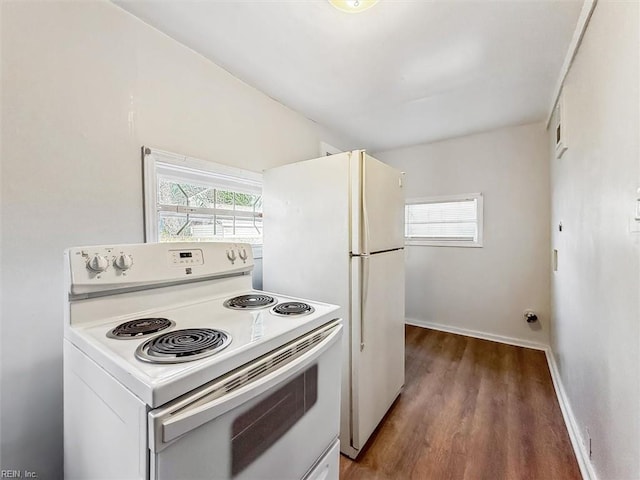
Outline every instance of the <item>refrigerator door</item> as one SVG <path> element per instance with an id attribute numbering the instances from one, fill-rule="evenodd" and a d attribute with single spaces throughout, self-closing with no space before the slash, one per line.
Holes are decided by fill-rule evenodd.
<path id="1" fill-rule="evenodd" d="M 395 250 L 371 255 L 352 258 L 353 297 L 352 302 L 352 413 L 352 447 L 359 450 L 363 447 L 398 395 L 404 382 L 404 250 Z"/>
<path id="2" fill-rule="evenodd" d="M 358 255 L 378 252 L 404 247 L 404 205 L 405 199 L 403 187 L 403 176 L 401 172 L 383 163 L 368 155 L 364 151 L 354 152 L 351 158 L 352 198 L 352 253 Z"/>
<path id="3" fill-rule="evenodd" d="M 263 286 L 265 290 L 335 304 L 341 307 L 336 315 L 344 319 L 343 352 L 340 429 L 342 445 L 348 446 L 350 442 L 351 374 L 350 349 L 351 329 L 351 271 L 350 267 L 351 217 L 351 152 L 285 165 L 265 171 L 263 192 L 264 204 Z"/>

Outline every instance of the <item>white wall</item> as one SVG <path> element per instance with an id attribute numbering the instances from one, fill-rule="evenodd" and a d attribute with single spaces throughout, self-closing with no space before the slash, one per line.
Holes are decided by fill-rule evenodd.
<path id="1" fill-rule="evenodd" d="M 553 314 L 552 345 L 579 434 L 587 444 L 587 428 L 592 440 L 592 467 L 600 479 L 640 479 L 640 233 L 630 233 L 629 222 L 634 212 L 636 191 L 640 184 L 640 142 L 639 51 L 640 39 L 638 2 L 598 2 L 564 87 L 565 106 L 564 125 L 568 149 L 560 160 L 551 152 L 552 204 L 552 245 L 559 250 L 559 270 L 552 275 L 552 306 Z M 553 127 L 548 141 L 554 144 Z M 562 233 L 556 228 L 560 221 L 563 225 Z"/>
<path id="2" fill-rule="evenodd" d="M 392 151 L 376 153 L 376 157 L 406 172 L 406 198 L 482 192 L 484 199 L 484 246 L 480 248 L 456 247 L 411 246 L 406 248 L 406 314 L 409 322 L 457 331 L 475 332 L 497 338 L 504 337 L 526 343 L 547 344 L 549 327 L 549 189 L 547 139 L 543 124 L 533 124 L 500 129 L 485 133 Z M 533 328 L 524 321 L 523 310 L 533 308 L 542 320 Z"/>
<path id="3" fill-rule="evenodd" d="M 62 254 L 64 247 L 87 244 L 141 242 L 143 237 L 140 145 L 146 145 L 248 169 L 255 170 L 317 156 L 320 139 L 347 149 L 346 139 L 331 135 L 315 124 L 230 76 L 225 71 L 107 2 L 2 2 L 2 142 L 1 197 L 2 305 L 1 384 L 2 390 L 1 437 L 2 469 L 26 469 L 36 471 L 40 478 L 62 478 L 62 373 L 61 356 L 63 307 Z"/>

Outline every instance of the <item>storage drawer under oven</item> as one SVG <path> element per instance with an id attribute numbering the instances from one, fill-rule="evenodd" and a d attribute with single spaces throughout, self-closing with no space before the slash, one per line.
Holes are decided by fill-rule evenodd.
<path id="1" fill-rule="evenodd" d="M 342 321 L 337 320 L 203 387 L 196 392 L 149 413 L 149 437 L 151 478 L 156 480 L 193 479 L 302 479 L 336 438 L 339 430 L 341 350 Z"/>

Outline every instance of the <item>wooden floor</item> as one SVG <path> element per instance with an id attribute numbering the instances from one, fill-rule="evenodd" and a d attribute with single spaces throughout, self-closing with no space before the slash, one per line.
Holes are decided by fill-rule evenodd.
<path id="1" fill-rule="evenodd" d="M 494 480 L 562 480 L 581 479 L 579 470 L 555 394 L 544 352 L 411 326 L 406 326 L 406 378 L 403 392 L 355 462 L 341 455 L 340 480 L 362 479 L 371 480 L 402 479 L 438 480 L 443 479 Z"/>

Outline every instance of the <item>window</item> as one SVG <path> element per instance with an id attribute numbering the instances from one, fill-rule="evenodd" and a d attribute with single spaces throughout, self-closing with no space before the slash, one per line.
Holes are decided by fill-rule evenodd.
<path id="1" fill-rule="evenodd" d="M 235 241 L 260 245 L 262 241 L 262 178 L 261 174 L 144 147 L 145 234 L 147 242 L 196 241 Z"/>
<path id="2" fill-rule="evenodd" d="M 483 215 L 483 198 L 481 193 L 473 194 L 438 197 L 422 198 L 408 200 L 405 209 L 405 244 L 410 245 L 455 246 L 482 247 Z"/>

